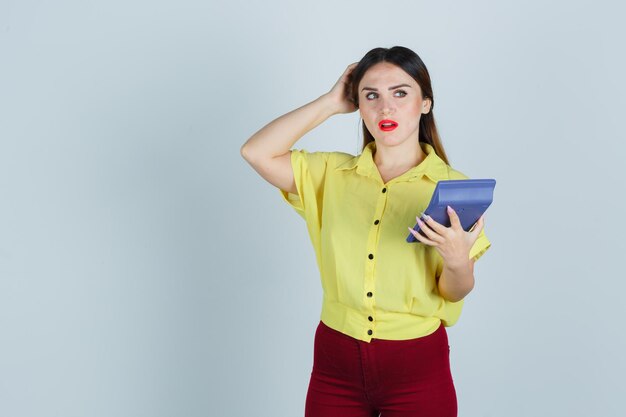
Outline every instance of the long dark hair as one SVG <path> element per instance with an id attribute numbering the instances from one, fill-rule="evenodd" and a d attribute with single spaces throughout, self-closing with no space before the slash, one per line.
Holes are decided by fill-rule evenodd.
<path id="1" fill-rule="evenodd" d="M 374 65 L 383 62 L 388 62 L 402 69 L 416 81 L 421 88 L 424 98 L 429 98 L 431 102 L 430 111 L 420 116 L 419 130 L 419 142 L 427 143 L 433 147 L 437 155 L 448 164 L 449 163 L 438 132 L 433 114 L 434 100 L 430 76 L 424 63 L 416 53 L 406 47 L 395 46 L 391 48 L 376 48 L 367 52 L 350 74 L 348 78 L 346 93 L 348 97 L 358 108 L 359 104 L 358 87 L 359 83 L 368 69 Z M 375 140 L 363 121 L 362 125 L 363 137 L 363 149 L 369 143 Z"/>

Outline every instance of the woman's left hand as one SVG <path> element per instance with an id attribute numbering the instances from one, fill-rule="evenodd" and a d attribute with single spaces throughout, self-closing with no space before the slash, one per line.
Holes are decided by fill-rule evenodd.
<path id="1" fill-rule="evenodd" d="M 430 216 L 424 215 L 425 222 L 418 217 L 416 218 L 420 228 L 427 237 L 423 236 L 410 227 L 409 230 L 417 240 L 427 245 L 435 247 L 444 260 L 444 263 L 450 267 L 465 265 L 469 259 L 469 253 L 471 248 L 477 239 L 484 226 L 484 215 L 480 217 L 471 231 L 467 232 L 463 230 L 458 216 L 452 208 L 448 205 L 448 212 L 451 223 L 451 227 L 446 227 L 432 219 Z"/>

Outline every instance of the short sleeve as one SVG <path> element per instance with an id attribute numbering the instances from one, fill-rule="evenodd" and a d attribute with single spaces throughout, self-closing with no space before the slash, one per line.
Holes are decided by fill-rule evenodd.
<path id="1" fill-rule="evenodd" d="M 324 185 L 326 178 L 326 174 L 330 152 L 310 152 L 295 149 L 291 151 L 291 162 L 297 193 L 297 195 L 281 189 L 279 190 L 284 200 L 301 216 L 308 222 L 313 221 L 317 223 L 321 220 L 321 216 L 324 193 Z"/>

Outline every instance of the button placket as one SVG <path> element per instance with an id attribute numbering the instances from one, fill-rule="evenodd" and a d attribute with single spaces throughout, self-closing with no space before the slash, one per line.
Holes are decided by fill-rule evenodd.
<path id="1" fill-rule="evenodd" d="M 380 190 L 374 217 L 368 238 L 367 247 L 367 262 L 365 270 L 365 279 L 364 286 L 367 303 L 370 311 L 367 316 L 368 326 L 366 327 L 368 336 L 372 336 L 374 331 L 374 308 L 375 302 L 374 297 L 375 281 L 376 249 L 380 231 L 380 226 L 389 193 L 388 186 L 383 186 Z"/>

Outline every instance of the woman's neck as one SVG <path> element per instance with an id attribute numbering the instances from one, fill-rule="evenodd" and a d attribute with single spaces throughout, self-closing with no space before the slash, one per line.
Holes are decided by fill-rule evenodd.
<path id="1" fill-rule="evenodd" d="M 379 169 L 390 170 L 396 170 L 409 169 L 416 166 L 423 161 L 426 155 L 417 141 L 407 141 L 400 145 L 391 147 L 376 145 L 376 150 L 374 156 L 374 162 Z"/>

